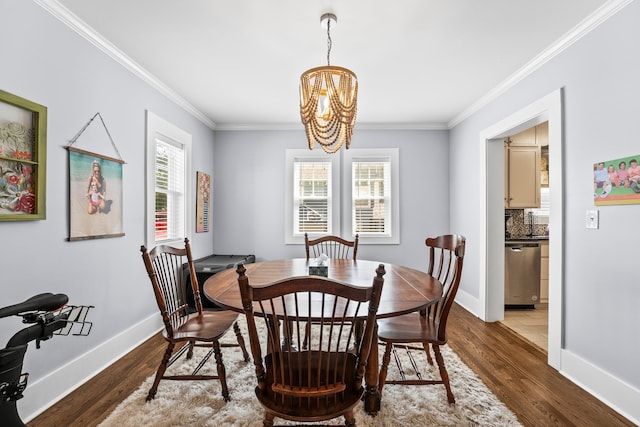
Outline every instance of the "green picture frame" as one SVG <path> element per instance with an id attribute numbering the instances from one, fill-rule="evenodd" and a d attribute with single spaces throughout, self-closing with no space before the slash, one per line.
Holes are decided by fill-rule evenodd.
<path id="1" fill-rule="evenodd" d="M 46 220 L 46 169 L 47 107 L 2 90 L 0 90 L 0 221 Z"/>

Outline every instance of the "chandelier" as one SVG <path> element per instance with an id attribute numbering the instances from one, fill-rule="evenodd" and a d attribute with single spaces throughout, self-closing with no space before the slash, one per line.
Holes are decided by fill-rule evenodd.
<path id="1" fill-rule="evenodd" d="M 355 124 L 357 105 L 357 91 L 358 87 L 356 74 L 345 68 L 330 65 L 330 53 L 332 43 L 330 33 L 331 23 L 337 23 L 336 15 L 332 13 L 326 13 L 321 16 L 321 23 L 327 27 L 327 65 L 309 69 L 301 75 L 300 92 L 300 110 L 301 120 L 304 125 L 309 145 L 309 149 L 313 149 L 316 142 L 328 153 L 336 153 L 345 142 L 347 150 L 350 145 L 353 128 Z"/>

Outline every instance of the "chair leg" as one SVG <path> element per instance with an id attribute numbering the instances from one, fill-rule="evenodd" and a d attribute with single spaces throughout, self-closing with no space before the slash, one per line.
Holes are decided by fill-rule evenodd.
<path id="1" fill-rule="evenodd" d="M 186 357 L 187 359 L 191 359 L 193 356 L 193 352 L 195 345 L 195 341 L 189 341 L 189 347 L 188 352 Z"/>
<path id="2" fill-rule="evenodd" d="M 355 332 L 354 337 L 355 341 L 354 342 L 354 346 L 356 349 L 360 348 L 360 345 L 364 331 L 364 321 L 356 321 L 354 326 L 354 330 Z"/>
<path id="3" fill-rule="evenodd" d="M 217 340 L 213 342 L 213 348 L 216 362 L 217 372 L 219 378 L 221 383 L 222 391 L 222 395 L 225 402 L 230 401 L 230 397 L 226 380 L 226 370 L 223 361 L 220 343 Z"/>
<path id="4" fill-rule="evenodd" d="M 235 322 L 233 326 L 233 329 L 235 333 L 237 340 L 238 343 L 242 351 L 244 360 L 245 362 L 249 362 L 250 358 L 246 348 L 245 342 L 237 322 Z"/>
<path id="5" fill-rule="evenodd" d="M 175 344 L 171 342 L 169 342 L 166 349 L 160 364 L 157 370 L 153 385 L 149 391 L 147 396 L 146 401 L 149 401 L 155 398 L 157 391 L 158 386 L 167 368 L 168 363 L 172 355 Z"/>
<path id="6" fill-rule="evenodd" d="M 441 378 L 446 389 L 448 401 L 451 405 L 455 403 L 455 399 L 450 386 L 449 377 L 445 367 L 444 360 L 441 354 L 440 350 L 439 345 L 433 344 L 432 346 L 435 354 L 436 360 L 438 364 L 440 372 Z"/>
<path id="7" fill-rule="evenodd" d="M 356 422 L 354 412 L 355 411 L 351 410 L 344 414 L 345 422 L 345 426 L 350 427 L 354 427 L 356 426 Z"/>
<path id="8" fill-rule="evenodd" d="M 274 424 L 274 420 L 275 416 L 273 413 L 267 412 L 266 411 L 263 421 L 263 427 L 272 427 Z"/>
<path id="9" fill-rule="evenodd" d="M 378 383 L 378 390 L 381 395 L 383 390 L 386 381 L 388 371 L 388 367 L 390 362 L 390 355 L 392 350 L 393 344 L 388 342 L 385 347 L 385 351 L 382 359 L 382 363 L 380 369 Z"/>
<path id="10" fill-rule="evenodd" d="M 302 349 L 305 350 L 308 348 L 308 342 L 310 338 L 311 330 L 311 323 L 309 322 L 308 321 L 305 327 L 305 334 L 303 342 Z"/>
<path id="11" fill-rule="evenodd" d="M 423 343 L 423 347 L 426 354 L 427 360 L 430 366 L 434 364 L 433 361 L 429 347 L 429 343 Z"/>

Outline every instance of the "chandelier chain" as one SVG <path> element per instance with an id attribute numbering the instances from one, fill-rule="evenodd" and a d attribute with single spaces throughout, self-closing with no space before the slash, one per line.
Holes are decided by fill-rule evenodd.
<path id="1" fill-rule="evenodd" d="M 328 18 L 327 21 L 327 65 L 330 66 L 330 53 L 332 46 L 332 42 L 330 34 L 330 28 L 331 18 Z"/>

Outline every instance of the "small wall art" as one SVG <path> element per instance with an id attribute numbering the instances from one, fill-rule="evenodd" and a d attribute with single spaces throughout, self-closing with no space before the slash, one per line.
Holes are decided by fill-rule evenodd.
<path id="1" fill-rule="evenodd" d="M 43 106 L 4 91 L 0 90 L 0 221 L 41 220 L 46 218 L 45 210 L 47 108 Z"/>
<path id="2" fill-rule="evenodd" d="M 640 155 L 631 156 L 607 161 L 598 162 L 593 164 L 594 182 L 594 205 L 603 205 L 640 204 Z"/>
<path id="3" fill-rule="evenodd" d="M 210 175 L 203 172 L 197 171 L 197 184 L 196 207 L 196 231 L 197 233 L 209 231 L 210 192 Z"/>
<path id="4" fill-rule="evenodd" d="M 69 204 L 70 222 L 69 241 L 124 236 L 123 227 L 123 196 L 122 192 L 123 184 L 122 169 L 123 161 L 71 147 L 67 147 L 69 154 Z"/>

